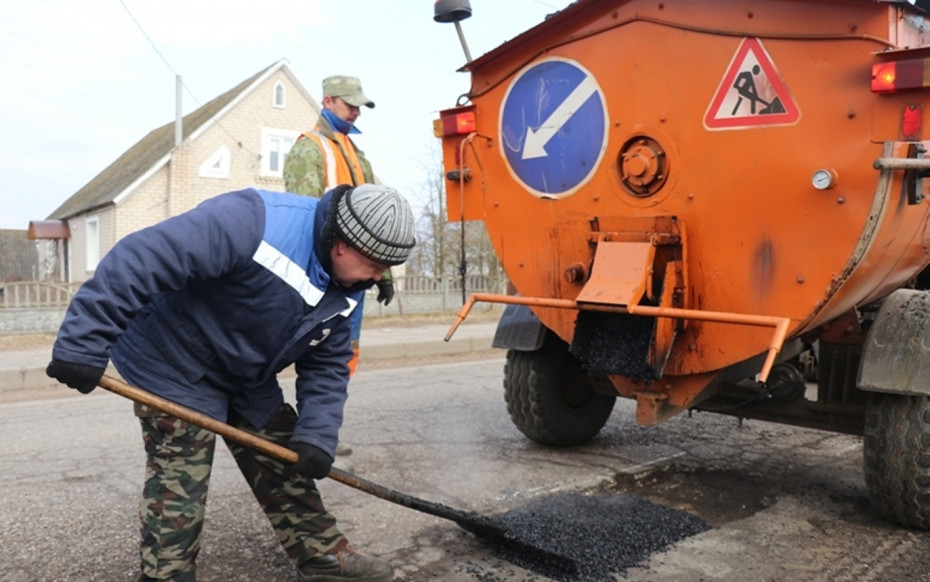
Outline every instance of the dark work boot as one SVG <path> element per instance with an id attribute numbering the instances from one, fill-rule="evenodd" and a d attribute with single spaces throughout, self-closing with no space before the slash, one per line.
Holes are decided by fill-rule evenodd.
<path id="1" fill-rule="evenodd" d="M 297 570 L 297 582 L 341 582 L 345 581 L 360 582 L 389 582 L 393 577 L 393 568 L 387 561 L 355 553 L 353 549 L 348 548 L 332 554 L 326 554 L 304 562 Z"/>

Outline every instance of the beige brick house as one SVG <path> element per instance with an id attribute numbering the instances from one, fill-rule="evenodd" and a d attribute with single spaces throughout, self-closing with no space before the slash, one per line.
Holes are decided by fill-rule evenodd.
<path id="1" fill-rule="evenodd" d="M 176 121 L 153 130 L 56 209 L 48 219 L 67 223 L 71 238 L 66 259 L 68 279 L 81 282 L 92 275 L 100 258 L 120 239 L 130 233 L 190 209 L 209 197 L 248 186 L 274 190 L 284 190 L 281 172 L 285 155 L 300 133 L 314 126 L 321 108 L 294 74 L 287 61 L 282 59 L 181 119 L 180 143 L 176 143 Z"/>

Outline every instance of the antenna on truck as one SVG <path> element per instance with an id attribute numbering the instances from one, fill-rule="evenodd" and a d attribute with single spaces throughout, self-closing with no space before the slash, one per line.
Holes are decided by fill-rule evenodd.
<path id="1" fill-rule="evenodd" d="M 459 22 L 471 16 L 471 8 L 468 0 L 436 0 L 434 7 L 434 21 L 439 22 L 453 22 L 455 26 L 466 57 L 466 61 L 470 63 L 472 59 Z"/>

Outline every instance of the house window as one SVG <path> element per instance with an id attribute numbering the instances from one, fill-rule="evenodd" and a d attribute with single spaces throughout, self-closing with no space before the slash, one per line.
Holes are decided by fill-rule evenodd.
<path id="1" fill-rule="evenodd" d="M 281 177 L 284 163 L 284 158 L 300 133 L 291 130 L 268 128 L 262 128 L 262 153 L 261 176 Z"/>
<path id="2" fill-rule="evenodd" d="M 230 150 L 223 144 L 219 149 L 200 165 L 199 174 L 201 177 L 214 178 L 229 178 L 230 170 Z"/>
<path id="3" fill-rule="evenodd" d="M 273 90 L 273 107 L 283 108 L 285 107 L 286 99 L 286 89 L 283 83 L 279 82 L 274 85 Z"/>
<path id="4" fill-rule="evenodd" d="M 86 234 L 85 251 L 85 271 L 94 271 L 99 262 L 100 254 L 100 242 L 99 223 L 97 218 L 87 218 L 85 225 Z"/>

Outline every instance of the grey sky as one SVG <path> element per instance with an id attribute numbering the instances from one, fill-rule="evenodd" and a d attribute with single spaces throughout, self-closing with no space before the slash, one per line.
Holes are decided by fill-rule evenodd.
<path id="1" fill-rule="evenodd" d="M 362 111 L 358 141 L 383 181 L 401 189 L 416 206 L 435 147 L 431 123 L 441 109 L 451 107 L 468 87 L 468 74 L 456 72 L 466 60 L 453 24 L 434 23 L 431 0 L 187 0 L 0 0 L 0 181 L 3 187 L 0 228 L 26 229 L 30 220 L 42 219 L 151 130 L 175 118 L 175 72 L 190 91 L 183 94 L 183 113 L 189 112 L 280 59 L 286 58 L 304 85 L 320 100 L 320 79 L 334 73 L 356 75 L 378 107 Z M 570 4 L 570 0 L 471 0 L 473 16 L 461 23 L 472 57 L 477 57 L 543 20 L 546 15 Z M 140 31 L 130 12 L 158 51 Z"/>

